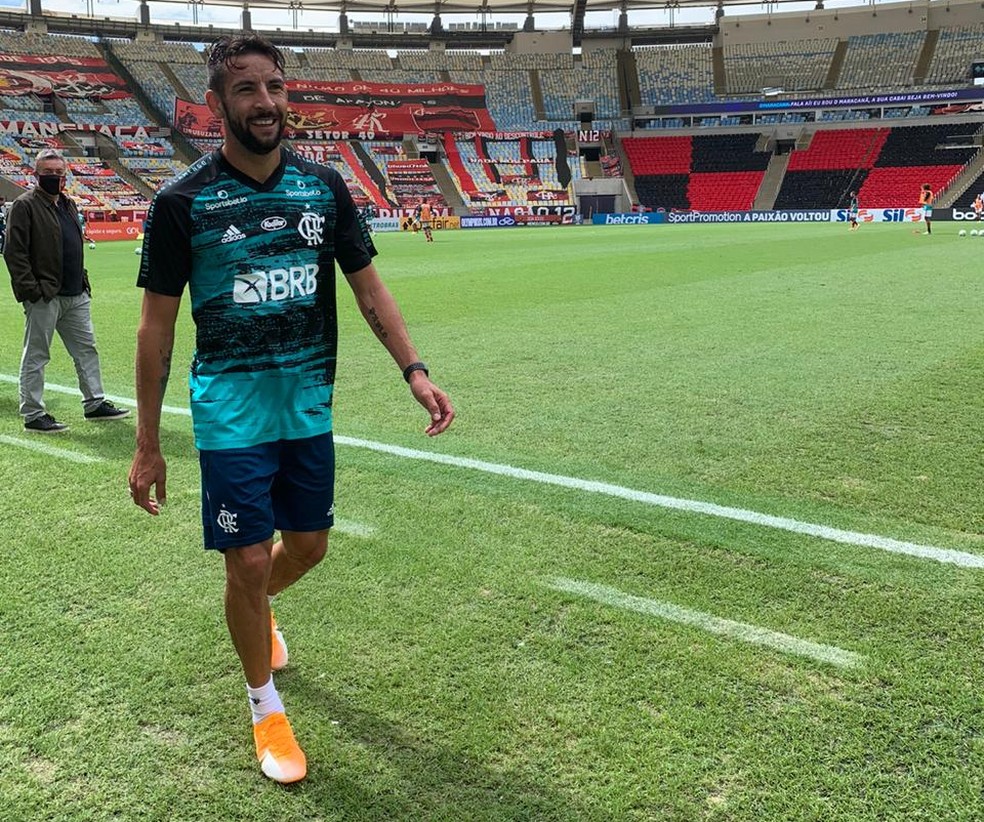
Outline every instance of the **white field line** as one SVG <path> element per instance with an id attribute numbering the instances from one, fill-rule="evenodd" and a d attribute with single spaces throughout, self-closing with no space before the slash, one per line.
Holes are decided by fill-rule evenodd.
<path id="1" fill-rule="evenodd" d="M 372 537 L 375 533 L 376 529 L 372 526 L 356 522 L 338 518 L 336 516 L 332 530 L 351 536 L 367 539 Z"/>
<path id="2" fill-rule="evenodd" d="M 730 637 L 747 643 L 768 647 L 782 652 L 810 658 L 842 667 L 857 667 L 865 662 L 864 656 L 832 646 L 816 643 L 754 625 L 726 619 L 666 602 L 629 595 L 610 587 L 597 584 L 558 577 L 547 580 L 547 585 L 552 589 L 581 596 L 614 607 L 637 612 L 697 628 L 710 633 Z"/>
<path id="3" fill-rule="evenodd" d="M 64 386 L 45 382 L 44 390 L 79 397 L 82 393 L 76 388 Z M 116 404 L 128 405 L 135 408 L 136 404 L 135 399 L 107 394 L 105 398 Z M 161 410 L 165 413 L 186 416 L 190 417 L 190 409 L 164 405 Z M 4 374 L 0 374 L 0 382 L 10 383 L 16 385 L 20 384 L 17 376 Z"/>
<path id="4" fill-rule="evenodd" d="M 535 471 L 504 465 L 336 435 L 334 439 L 337 444 L 363 448 L 402 457 L 469 469 L 502 476 L 620 498 L 647 505 L 734 520 L 774 529 L 807 535 L 834 542 L 912 556 L 967 568 L 984 568 L 984 556 L 952 549 L 897 540 L 889 537 L 845 530 L 703 501 L 665 496 L 607 483 Z M 75 395 L 79 393 L 76 389 L 46 384 L 46 389 Z M 190 409 L 164 406 L 163 412 L 190 416 Z M 135 405 L 135 400 L 121 397 L 107 397 L 114 402 Z M 16 377 L 0 374 L 0 381 L 17 383 Z"/>
<path id="5" fill-rule="evenodd" d="M 901 541 L 882 536 L 844 530 L 702 501 L 670 497 L 601 482 L 528 470 L 505 465 L 423 451 L 335 435 L 336 443 L 364 448 L 407 458 L 423 460 L 551 485 L 617 497 L 652 506 L 704 514 L 807 535 L 836 542 L 914 556 L 968 568 L 984 568 L 984 556 L 956 550 Z"/>
<path id="6" fill-rule="evenodd" d="M 42 453 L 46 455 L 78 463 L 89 464 L 105 461 L 101 458 L 83 454 L 69 450 L 47 445 L 45 443 L 22 439 L 5 435 L 0 435 L 0 442 L 13 446 Z"/>

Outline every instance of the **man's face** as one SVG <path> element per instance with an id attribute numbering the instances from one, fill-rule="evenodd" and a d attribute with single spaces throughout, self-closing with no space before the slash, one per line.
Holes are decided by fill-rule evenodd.
<path id="1" fill-rule="evenodd" d="M 206 99 L 210 110 L 225 121 L 227 139 L 232 139 L 252 154 L 265 155 L 279 148 L 288 113 L 288 95 L 283 75 L 269 58 L 259 54 L 245 54 L 234 59 L 229 65 L 221 93 L 207 92 Z"/>
<path id="2" fill-rule="evenodd" d="M 49 158 L 40 161 L 37 165 L 35 171 L 35 175 L 41 188 L 54 196 L 64 190 L 66 179 L 66 165 L 64 159 L 54 158 Z M 52 177 L 58 177 L 57 193 L 53 189 L 54 187 L 49 183 L 50 188 L 46 186 L 43 178 L 49 178 Z"/>

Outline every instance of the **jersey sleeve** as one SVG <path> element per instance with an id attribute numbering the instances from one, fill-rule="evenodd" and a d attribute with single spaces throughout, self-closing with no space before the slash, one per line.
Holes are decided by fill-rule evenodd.
<path id="1" fill-rule="evenodd" d="M 159 192 L 154 198 L 147 216 L 140 267 L 136 286 L 158 294 L 177 297 L 181 295 L 189 279 L 191 268 L 191 236 L 190 201 L 173 189 Z"/>
<path id="2" fill-rule="evenodd" d="M 335 257 L 343 273 L 349 274 L 366 267 L 377 253 L 365 222 L 358 214 L 350 193 L 341 176 L 336 174 L 331 183 L 337 207 L 334 241 Z"/>

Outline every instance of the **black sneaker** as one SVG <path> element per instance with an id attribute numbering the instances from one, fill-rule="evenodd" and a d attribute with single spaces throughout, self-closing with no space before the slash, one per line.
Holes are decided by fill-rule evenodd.
<path id="1" fill-rule="evenodd" d="M 68 430 L 68 425 L 58 422 L 49 414 L 46 413 L 24 424 L 25 430 L 43 434 L 60 433 Z"/>
<path id="2" fill-rule="evenodd" d="M 103 400 L 100 405 L 93 410 L 84 414 L 86 420 L 99 421 L 114 420 L 123 418 L 129 415 L 130 411 L 127 409 L 118 408 L 107 400 Z"/>

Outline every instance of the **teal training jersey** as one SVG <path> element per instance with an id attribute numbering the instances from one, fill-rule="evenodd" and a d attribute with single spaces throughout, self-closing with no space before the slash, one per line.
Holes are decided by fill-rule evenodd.
<path id="1" fill-rule="evenodd" d="M 188 288 L 196 331 L 196 347 L 190 370 L 189 387 L 196 446 L 209 451 L 319 435 L 330 431 L 337 338 L 334 262 L 347 274 L 363 269 L 377 253 L 339 173 L 307 161 L 282 148 L 280 168 L 262 185 L 236 170 L 217 151 L 202 158 L 157 194 L 148 212 L 138 286 L 162 295 L 179 296 Z"/>

